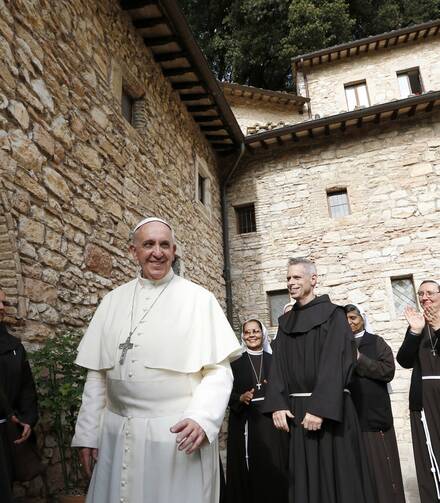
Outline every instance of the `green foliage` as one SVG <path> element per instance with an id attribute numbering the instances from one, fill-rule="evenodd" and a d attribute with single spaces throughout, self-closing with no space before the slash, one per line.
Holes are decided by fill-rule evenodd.
<path id="1" fill-rule="evenodd" d="M 290 69 L 290 59 L 295 56 L 319 49 L 434 19 L 440 18 L 440 0 L 336 0 L 179 0 L 200 45 L 218 78 L 222 80 L 272 89 L 287 89 L 291 86 Z"/>
<path id="2" fill-rule="evenodd" d="M 85 485 L 80 468 L 77 449 L 70 448 L 70 443 L 73 436 L 77 416 L 81 403 L 82 393 L 86 376 L 86 370 L 74 363 L 79 342 L 82 336 L 81 332 L 72 330 L 48 340 L 42 348 L 29 354 L 31 364 L 39 397 L 39 406 L 43 421 L 49 425 L 48 433 L 53 435 L 56 440 L 60 455 L 65 492 L 72 492 Z"/>
<path id="3" fill-rule="evenodd" d="M 295 55 L 320 49 L 342 43 L 350 39 L 355 22 L 350 16 L 348 6 L 345 0 L 299 0 L 291 3 L 289 10 L 289 32 L 285 43 L 290 46 Z"/>

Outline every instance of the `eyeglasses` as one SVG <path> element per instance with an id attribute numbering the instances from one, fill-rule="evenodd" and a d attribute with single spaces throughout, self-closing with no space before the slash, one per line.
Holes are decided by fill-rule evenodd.
<path id="1" fill-rule="evenodd" d="M 419 298 L 423 298 L 425 295 L 427 298 L 431 298 L 440 293 L 439 291 L 428 291 L 424 292 L 418 292 L 417 295 Z"/>
<path id="2" fill-rule="evenodd" d="M 261 330 L 259 329 L 253 329 L 251 330 L 246 330 L 244 331 L 244 335 L 248 335 L 257 334 L 261 333 Z"/>

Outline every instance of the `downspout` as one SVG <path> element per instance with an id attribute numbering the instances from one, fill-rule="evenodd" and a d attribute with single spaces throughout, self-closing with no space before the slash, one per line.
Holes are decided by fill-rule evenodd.
<path id="1" fill-rule="evenodd" d="M 233 320 L 233 300 L 232 291 L 231 266 L 229 240 L 229 235 L 227 198 L 227 186 L 233 175 L 237 169 L 246 150 L 244 142 L 240 143 L 240 152 L 232 168 L 227 175 L 221 186 L 221 198 L 222 216 L 223 238 L 224 269 L 223 276 L 225 281 L 226 301 L 227 318 L 232 326 Z"/>

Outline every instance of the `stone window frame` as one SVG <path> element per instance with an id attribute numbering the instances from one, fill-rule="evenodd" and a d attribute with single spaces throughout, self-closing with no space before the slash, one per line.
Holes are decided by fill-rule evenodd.
<path id="1" fill-rule="evenodd" d="M 272 290 L 267 290 L 266 293 L 267 302 L 270 325 L 272 327 L 278 327 L 278 319 L 283 313 L 282 309 L 278 314 L 274 312 L 274 308 L 279 307 L 278 305 L 276 306 L 273 305 L 273 299 L 276 298 L 277 302 L 280 301 L 282 296 L 286 298 L 282 302 L 282 308 L 288 303 L 290 299 L 289 296 L 288 290 L 285 286 L 284 288 L 279 288 Z"/>
<path id="2" fill-rule="evenodd" d="M 233 206 L 234 210 L 235 217 L 236 223 L 236 233 L 241 236 L 246 235 L 253 234 L 258 231 L 256 220 L 255 201 L 244 203 Z M 242 225 L 241 227 L 240 212 L 252 207 L 251 223 L 250 224 L 251 230 L 243 230 Z"/>
<path id="3" fill-rule="evenodd" d="M 397 319 L 402 318 L 403 308 L 400 312 L 396 305 L 396 297 L 395 288 L 393 288 L 393 283 L 402 280 L 408 280 L 411 282 L 412 290 L 414 295 L 413 306 L 417 309 L 419 308 L 419 304 L 416 292 L 414 276 L 412 273 L 403 273 L 399 274 L 395 274 L 390 276 L 388 282 L 388 287 L 392 318 Z M 411 298 L 406 304 L 411 305 Z"/>
<path id="4" fill-rule="evenodd" d="M 352 214 L 349 195 L 348 192 L 348 188 L 345 186 L 337 186 L 331 187 L 326 189 L 326 193 L 328 212 L 330 218 L 335 219 L 343 218 Z M 335 195 L 339 195 L 340 194 L 346 194 L 346 201 L 347 213 L 342 215 L 336 215 L 332 213 L 333 207 L 331 204 L 331 197 Z M 337 207 L 342 206 L 341 204 Z"/>
<path id="5" fill-rule="evenodd" d="M 366 78 L 361 80 L 345 83 L 344 84 L 344 90 L 347 106 L 348 111 L 356 110 L 369 107 L 371 105 L 371 101 L 368 88 L 367 82 Z M 347 89 L 354 88 L 356 99 L 356 104 L 354 108 L 350 108 L 350 105 L 347 93 Z M 365 86 L 365 91 L 367 99 L 367 103 L 363 104 L 360 102 L 358 90 L 360 86 Z"/>
<path id="6" fill-rule="evenodd" d="M 126 65 L 115 59 L 112 59 L 110 68 L 109 81 L 112 93 L 118 105 L 118 110 L 120 114 L 128 124 L 135 129 L 139 129 L 145 126 L 144 114 L 145 104 L 145 98 L 146 91 L 141 82 L 137 79 Z M 132 113 L 131 122 L 123 112 L 123 102 L 124 96 L 131 98 Z"/>
<path id="7" fill-rule="evenodd" d="M 212 209 L 212 183 L 211 176 L 206 161 L 197 155 L 196 154 L 194 165 L 195 174 L 194 178 L 195 182 L 194 193 L 194 200 L 198 208 L 202 210 L 208 217 L 211 217 Z M 199 193 L 202 189 L 203 193 Z M 201 179 L 203 183 L 200 183 Z"/>
<path id="8" fill-rule="evenodd" d="M 172 265 L 172 268 L 175 274 L 183 278 L 185 277 L 185 270 L 186 270 L 185 266 L 184 255 L 183 250 L 180 244 L 176 242 L 176 247 L 175 258 Z"/>
<path id="9" fill-rule="evenodd" d="M 400 99 L 401 98 L 403 99 L 411 96 L 415 96 L 423 94 L 425 88 L 423 82 L 422 75 L 421 77 L 420 67 L 416 66 L 402 70 L 396 71 L 397 82 Z M 410 93 L 403 97 L 400 83 L 400 76 L 407 76 L 409 83 L 409 88 L 412 92 L 411 82 L 409 76 L 411 74 L 415 74 L 416 72 L 418 79 L 420 87 L 420 93 L 414 92 Z"/>

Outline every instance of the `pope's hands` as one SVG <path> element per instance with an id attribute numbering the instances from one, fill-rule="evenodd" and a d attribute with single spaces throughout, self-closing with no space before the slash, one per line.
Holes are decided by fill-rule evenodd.
<path id="1" fill-rule="evenodd" d="M 303 425 L 304 429 L 305 429 L 309 431 L 316 431 L 320 429 L 323 421 L 323 418 L 309 413 L 306 413 L 303 420 L 301 424 Z"/>
<path id="2" fill-rule="evenodd" d="M 253 387 L 251 390 L 244 392 L 246 393 L 241 394 L 239 400 L 247 405 L 249 405 L 249 404 L 253 398 L 255 391 Z"/>
<path id="3" fill-rule="evenodd" d="M 176 442 L 180 451 L 185 450 L 186 454 L 191 454 L 199 448 L 206 437 L 205 431 L 202 428 L 195 420 L 187 418 L 180 421 L 169 429 L 170 431 L 177 434 L 176 438 Z"/>
<path id="4" fill-rule="evenodd" d="M 280 430 L 284 431 L 289 432 L 289 428 L 287 418 L 293 419 L 294 415 L 289 411 L 291 410 L 281 410 L 273 413 L 272 416 L 273 422 L 275 427 Z"/>
<path id="5" fill-rule="evenodd" d="M 82 447 L 80 450 L 80 460 L 84 473 L 90 478 L 92 474 L 93 466 L 97 461 L 98 457 L 98 449 L 94 448 Z"/>
<path id="6" fill-rule="evenodd" d="M 404 310 L 404 315 L 409 325 L 411 332 L 416 333 L 414 334 L 420 335 L 422 332 L 425 325 L 425 316 L 412 307 L 408 306 Z"/>

